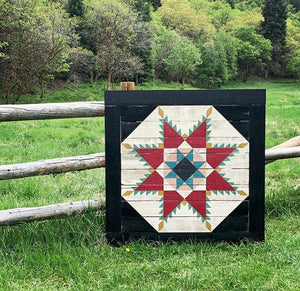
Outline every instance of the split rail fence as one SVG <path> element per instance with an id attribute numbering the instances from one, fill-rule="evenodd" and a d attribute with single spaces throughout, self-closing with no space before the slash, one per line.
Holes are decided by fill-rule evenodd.
<path id="1" fill-rule="evenodd" d="M 104 102 L 98 102 L 93 102 L 50 103 L 46 104 L 10 105 L 0 105 L 0 122 L 6 122 L 26 120 L 60 119 L 65 118 L 96 117 L 102 117 L 105 115 Z M 105 167 L 105 153 L 97 153 L 93 154 L 44 160 L 32 162 L 0 166 L 0 180 L 5 180 L 44 175 L 92 169 Z M 63 203 L 39 207 L 10 209 L 0 211 L 0 225 L 10 225 L 33 221 L 50 219 L 82 213 L 89 209 L 93 210 L 106 208 L 104 199 L 94 199 L 92 200 L 79 201 L 68 203 Z M 265 163 L 267 164 L 279 159 L 300 157 L 300 136 L 297 136 L 279 145 L 265 151 Z"/>

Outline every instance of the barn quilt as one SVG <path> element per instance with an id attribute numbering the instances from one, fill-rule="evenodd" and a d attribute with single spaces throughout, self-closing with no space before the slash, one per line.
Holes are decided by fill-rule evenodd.
<path id="1" fill-rule="evenodd" d="M 118 112 L 120 134 L 117 153 L 119 160 L 119 192 L 117 200 L 119 216 L 120 221 L 118 230 L 122 237 L 138 232 L 143 236 L 151 235 L 155 237 L 182 237 L 189 234 L 199 234 L 201 238 L 218 236 L 225 231 L 238 231 L 238 238 L 244 234 L 247 238 L 251 232 L 250 225 L 250 177 L 254 174 L 250 169 L 250 117 L 251 111 L 249 106 L 243 106 L 243 117 L 234 118 L 232 109 L 230 118 L 220 112 L 228 112 L 229 105 L 223 106 L 213 104 L 159 104 L 146 107 L 143 120 L 128 121 L 124 115 L 122 120 L 122 112 Z M 243 130 L 238 130 L 234 125 L 241 122 Z M 237 112 L 242 109 L 236 104 Z M 122 129 L 125 129 L 126 134 L 122 134 Z M 127 126 L 132 127 L 128 132 Z M 256 208 L 263 209 L 263 205 Z"/>

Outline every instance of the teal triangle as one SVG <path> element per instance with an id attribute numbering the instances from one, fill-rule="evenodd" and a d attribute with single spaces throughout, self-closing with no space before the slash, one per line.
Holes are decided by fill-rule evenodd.
<path id="1" fill-rule="evenodd" d="M 178 188 L 183 185 L 184 181 L 180 178 L 177 178 L 176 185 L 177 189 Z"/>
<path id="2" fill-rule="evenodd" d="M 191 163 L 193 160 L 193 150 L 191 150 L 186 157 Z"/>
<path id="3" fill-rule="evenodd" d="M 193 175 L 194 178 L 205 178 L 205 176 L 198 170 L 194 172 Z"/>
<path id="4" fill-rule="evenodd" d="M 175 165 L 178 163 L 174 162 L 164 162 L 172 169 L 177 166 Z"/>
<path id="5" fill-rule="evenodd" d="M 185 182 L 192 190 L 193 188 L 193 178 L 188 178 Z"/>
<path id="6" fill-rule="evenodd" d="M 179 151 L 181 150 L 177 149 L 177 161 L 181 161 L 184 157 L 184 155 Z"/>
<path id="7" fill-rule="evenodd" d="M 176 178 L 177 176 L 175 172 L 173 171 L 172 171 L 165 177 L 168 178 Z"/>
<path id="8" fill-rule="evenodd" d="M 198 169 L 206 162 L 194 162 L 193 165 Z"/>

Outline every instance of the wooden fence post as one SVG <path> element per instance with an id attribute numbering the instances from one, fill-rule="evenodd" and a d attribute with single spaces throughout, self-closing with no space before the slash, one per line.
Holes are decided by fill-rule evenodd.
<path id="1" fill-rule="evenodd" d="M 120 90 L 125 91 L 131 91 L 135 89 L 135 83 L 133 82 L 121 82 L 120 85 Z"/>

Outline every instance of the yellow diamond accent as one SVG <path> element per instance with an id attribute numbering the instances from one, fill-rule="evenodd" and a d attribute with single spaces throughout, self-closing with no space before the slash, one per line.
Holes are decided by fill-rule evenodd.
<path id="1" fill-rule="evenodd" d="M 158 148 L 164 148 L 164 144 L 163 143 L 159 143 L 158 146 Z"/>
<path id="2" fill-rule="evenodd" d="M 185 200 L 184 199 L 181 203 L 185 206 L 188 202 Z"/>
<path id="3" fill-rule="evenodd" d="M 208 118 L 212 113 L 212 107 L 211 107 L 207 110 L 206 117 Z"/>
<path id="4" fill-rule="evenodd" d="M 151 167 L 149 169 L 150 174 L 151 172 L 152 174 L 155 170 Z"/>
<path id="5" fill-rule="evenodd" d="M 218 166 L 215 170 L 219 173 L 221 170 L 220 166 L 219 168 Z"/>
<path id="6" fill-rule="evenodd" d="M 125 196 L 130 196 L 133 192 L 134 191 L 129 191 L 131 190 L 127 191 L 122 195 Z"/>
<path id="7" fill-rule="evenodd" d="M 207 143 L 206 146 L 206 148 L 212 148 L 212 143 Z"/>
<path id="8" fill-rule="evenodd" d="M 248 144 L 246 141 L 245 143 L 241 143 L 238 147 L 239 148 L 243 148 L 247 146 Z"/>
<path id="9" fill-rule="evenodd" d="M 206 191 L 206 195 L 209 196 L 211 195 L 211 191 Z"/>
<path id="10" fill-rule="evenodd" d="M 206 222 L 206 226 L 209 231 L 211 231 L 211 225 L 207 220 Z"/>
<path id="11" fill-rule="evenodd" d="M 164 195 L 164 191 L 159 191 L 158 194 L 159 196 L 163 196 Z"/>
<path id="12" fill-rule="evenodd" d="M 237 191 L 239 195 L 243 196 L 247 196 L 247 193 L 243 192 L 245 191 L 240 190 L 238 191 Z"/>
<path id="13" fill-rule="evenodd" d="M 126 143 L 122 143 L 123 146 L 127 149 L 132 149 L 134 148 L 130 145 Z"/>
<path id="14" fill-rule="evenodd" d="M 182 137 L 185 141 L 188 137 L 188 136 L 185 132 L 182 136 Z"/>
<path id="15" fill-rule="evenodd" d="M 158 112 L 161 117 L 164 118 L 164 112 L 159 106 L 158 108 Z"/>
<path id="16" fill-rule="evenodd" d="M 158 231 L 160 231 L 164 226 L 164 221 L 161 221 L 158 226 Z"/>

